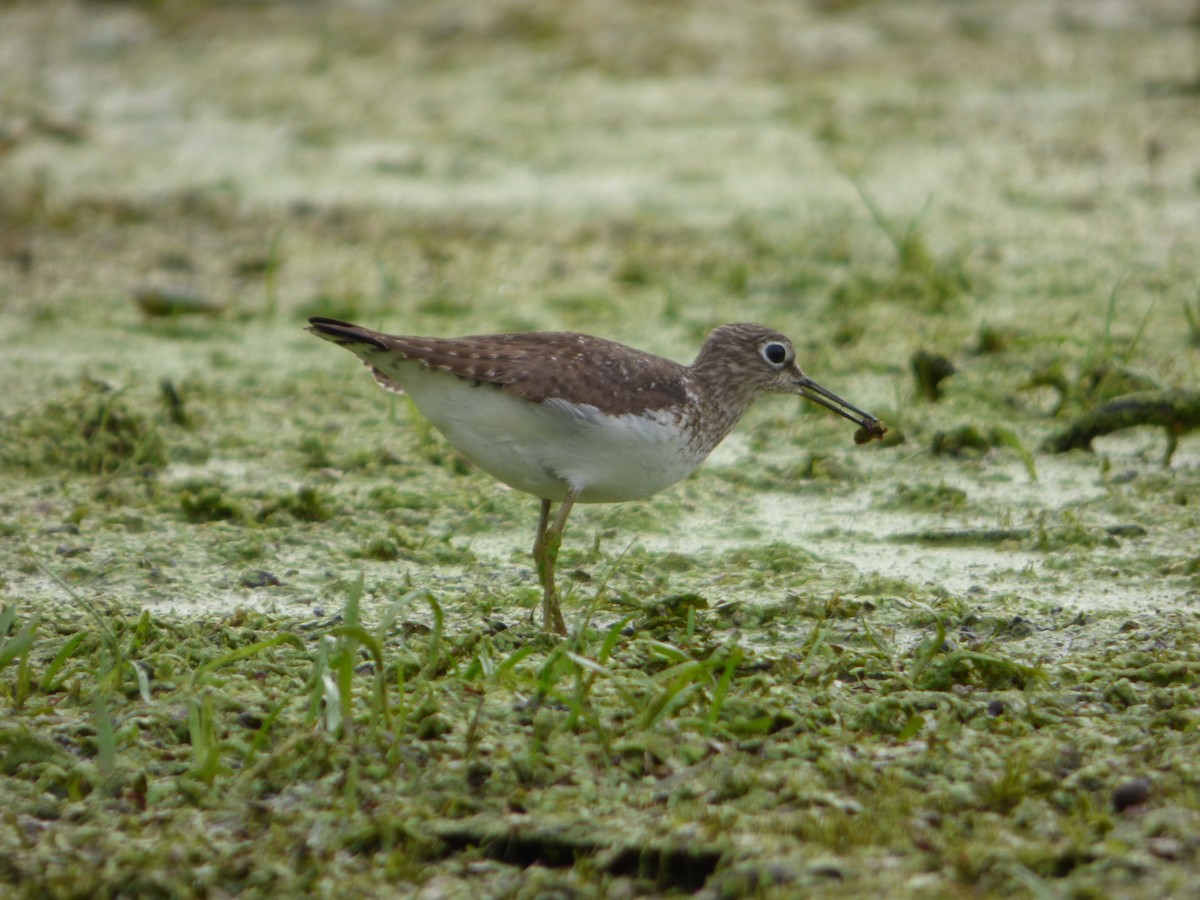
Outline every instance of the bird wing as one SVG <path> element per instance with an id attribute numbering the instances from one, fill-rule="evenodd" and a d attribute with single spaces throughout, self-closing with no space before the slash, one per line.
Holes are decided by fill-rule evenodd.
<path id="1" fill-rule="evenodd" d="M 680 364 L 597 337 L 565 332 L 543 332 L 469 336 L 453 339 L 390 335 L 331 319 L 310 319 L 310 331 L 354 352 L 367 364 L 378 382 L 387 389 L 402 392 L 403 374 L 398 365 L 414 360 L 431 369 L 445 371 L 477 385 L 490 384 L 535 403 L 553 400 L 590 404 L 616 414 L 644 412 L 684 403 L 687 397 L 687 369 Z"/>

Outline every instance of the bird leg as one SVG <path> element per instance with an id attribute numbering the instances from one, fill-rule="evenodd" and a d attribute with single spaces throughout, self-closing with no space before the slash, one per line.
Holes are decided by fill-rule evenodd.
<path id="1" fill-rule="evenodd" d="M 551 501 L 542 499 L 538 528 L 533 549 L 534 560 L 543 589 L 543 630 L 563 635 L 567 633 L 565 623 L 559 605 L 555 582 L 555 567 L 566 521 L 577 496 L 578 492 L 572 488 L 561 503 L 552 524 L 550 518 Z"/>
<path id="2" fill-rule="evenodd" d="M 546 583 L 545 574 L 545 534 L 550 521 L 551 501 L 543 498 L 540 505 L 540 514 L 532 554 L 537 572 L 539 582 L 544 588 Z"/>

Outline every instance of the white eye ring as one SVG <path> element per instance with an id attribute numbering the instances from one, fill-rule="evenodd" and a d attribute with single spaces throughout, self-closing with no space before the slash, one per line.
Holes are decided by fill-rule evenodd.
<path id="1" fill-rule="evenodd" d="M 786 345 L 777 341 L 773 341 L 763 345 L 760 349 L 760 353 L 763 359 L 773 367 L 780 368 L 788 362 L 790 355 Z"/>

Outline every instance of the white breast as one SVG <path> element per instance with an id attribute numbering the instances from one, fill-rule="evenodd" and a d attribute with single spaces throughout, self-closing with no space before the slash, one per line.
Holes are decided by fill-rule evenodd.
<path id="1" fill-rule="evenodd" d="M 549 500 L 562 500 L 569 484 L 580 490 L 579 502 L 615 502 L 647 497 L 686 477 L 703 459 L 688 451 L 688 442 L 673 417 L 665 414 L 605 416 L 596 407 L 553 400 L 538 404 L 515 397 L 489 384 L 476 385 L 444 372 L 431 370 L 416 362 L 395 366 L 392 371 L 418 408 L 456 448 L 486 472 L 511 487 Z"/>

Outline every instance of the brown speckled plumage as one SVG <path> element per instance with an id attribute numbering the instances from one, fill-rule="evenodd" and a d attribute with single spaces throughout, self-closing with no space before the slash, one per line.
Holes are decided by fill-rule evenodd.
<path id="1" fill-rule="evenodd" d="M 545 332 L 466 336 L 452 339 L 387 335 L 335 320 L 312 319 L 310 330 L 354 350 L 372 366 L 372 350 L 422 362 L 426 367 L 445 371 L 470 381 L 494 385 L 536 404 L 554 398 L 591 405 L 613 414 L 634 413 L 676 406 L 686 401 L 685 366 L 602 338 L 568 332 Z"/>

